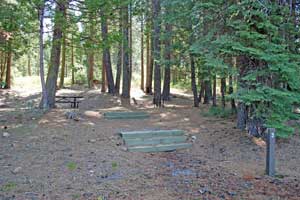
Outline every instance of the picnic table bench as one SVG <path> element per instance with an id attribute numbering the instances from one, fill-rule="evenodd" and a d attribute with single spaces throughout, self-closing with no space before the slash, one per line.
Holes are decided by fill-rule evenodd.
<path id="1" fill-rule="evenodd" d="M 78 100 L 84 98 L 83 96 L 65 96 L 59 95 L 61 96 L 56 96 L 56 101 L 54 102 L 59 103 L 69 103 L 71 104 L 71 108 L 77 108 L 79 107 L 79 103 L 80 103 L 82 102 Z"/>

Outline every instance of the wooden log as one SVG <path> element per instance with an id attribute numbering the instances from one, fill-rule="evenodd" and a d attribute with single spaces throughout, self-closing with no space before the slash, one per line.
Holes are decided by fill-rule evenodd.
<path id="1" fill-rule="evenodd" d="M 187 137 L 185 136 L 172 136 L 170 137 L 161 137 L 147 138 L 143 138 L 127 139 L 125 140 L 125 144 L 128 146 L 142 146 L 153 145 L 166 144 L 183 143 L 187 140 Z"/>
<path id="2" fill-rule="evenodd" d="M 126 140 L 126 139 L 143 138 L 160 137 L 175 136 L 180 136 L 184 135 L 184 131 L 182 130 L 156 130 L 158 131 L 149 130 L 147 131 L 140 131 L 124 132 L 120 132 L 122 138 Z"/>
<path id="3" fill-rule="evenodd" d="M 193 146 L 192 145 L 191 143 L 179 143 L 177 144 L 172 144 L 162 145 L 148 146 L 144 146 L 128 147 L 128 151 L 131 152 L 160 152 L 173 151 L 179 149 L 189 148 Z"/>

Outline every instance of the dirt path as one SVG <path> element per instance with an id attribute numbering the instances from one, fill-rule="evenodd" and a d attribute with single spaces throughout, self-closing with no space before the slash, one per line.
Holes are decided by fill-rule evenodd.
<path id="1" fill-rule="evenodd" d="M 82 93 L 85 98 L 79 109 L 80 117 L 79 121 L 65 119 L 65 112 L 69 109 L 55 109 L 44 115 L 36 110 L 28 108 L 28 101 L 34 102 L 38 95 L 23 97 L 13 94 L 7 95 L 2 93 L 0 99 L 0 121 L 1 125 L 0 146 L 0 199 L 33 200 L 46 199 L 44 200 L 107 199 L 149 200 L 206 199 L 300 199 L 300 157 L 300 139 L 297 135 L 287 141 L 279 141 L 277 148 L 277 171 L 281 176 L 275 179 L 264 176 L 265 152 L 265 145 L 262 141 L 254 140 L 235 128 L 234 120 L 210 118 L 203 117 L 199 112 L 204 112 L 208 109 L 201 105 L 200 110 L 192 107 L 189 99 L 175 98 L 162 109 L 155 109 L 151 104 L 151 98 L 140 95 L 137 97 L 138 105 L 131 105 L 127 102 L 105 94 L 99 94 L 99 91 L 83 91 L 65 90 L 61 93 Z M 173 129 L 184 129 L 188 135 L 197 137 L 192 148 L 169 153 L 130 153 L 124 150 L 122 142 L 117 133 L 122 130 Z M 104 120 L 101 114 L 110 110 L 139 110 L 145 110 L 151 114 L 151 118 L 147 120 Z M 8 137 L 2 137 L 4 132 L 10 133 Z"/>

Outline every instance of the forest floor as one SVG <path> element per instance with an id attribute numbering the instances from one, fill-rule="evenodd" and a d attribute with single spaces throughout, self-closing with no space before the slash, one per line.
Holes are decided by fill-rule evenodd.
<path id="1" fill-rule="evenodd" d="M 153 107 L 151 97 L 145 96 L 137 90 L 134 95 L 137 101 L 137 105 L 106 94 L 100 94 L 100 90 L 89 90 L 77 88 L 60 90 L 59 94 L 80 94 L 85 97 L 78 111 L 80 116 L 79 121 L 66 119 L 65 113 L 70 110 L 68 105 L 61 105 L 47 113 L 43 113 L 35 108 L 41 95 L 33 90 L 23 93 L 17 90 L 5 91 L 0 92 L 0 200 L 117 200 L 121 199 L 132 200 L 157 200 L 202 199 L 212 200 L 217 199 L 251 199 L 255 200 L 274 199 L 300 199 L 300 136 L 296 135 L 289 139 L 277 141 L 276 150 L 276 165 L 278 176 L 271 178 L 264 175 L 265 165 L 265 141 L 249 137 L 246 133 L 235 128 L 235 120 L 210 117 L 204 117 L 203 113 L 208 111 L 208 107 L 203 105 L 199 108 L 192 108 L 192 101 L 188 96 L 174 98 L 161 109 Z M 192 148 L 172 152 L 152 153 L 134 153 L 126 151 L 121 139 L 117 133 L 123 130 L 145 130 L 148 129 L 182 129 L 191 137 L 196 138 Z M 142 110 L 151 114 L 150 119 L 142 120 L 107 120 L 103 119 L 103 113 L 111 110 Z"/>

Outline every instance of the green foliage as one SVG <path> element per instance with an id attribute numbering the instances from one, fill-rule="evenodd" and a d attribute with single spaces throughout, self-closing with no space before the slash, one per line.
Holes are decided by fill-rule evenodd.
<path id="1" fill-rule="evenodd" d="M 69 162 L 68 164 L 67 162 L 67 167 L 69 171 L 73 171 L 77 169 L 77 163 L 73 162 Z"/>
<path id="2" fill-rule="evenodd" d="M 8 192 L 14 190 L 17 186 L 17 184 L 13 182 L 10 182 L 5 184 L 1 187 L 1 191 L 6 192 Z"/>
<path id="3" fill-rule="evenodd" d="M 202 115 L 205 117 L 211 117 L 224 118 L 228 118 L 232 116 L 233 116 L 234 112 L 230 109 L 229 108 L 215 107 L 213 106 L 209 108 L 208 112 L 203 113 Z"/>
<path id="4" fill-rule="evenodd" d="M 294 46 L 295 41 L 285 36 L 292 34 L 295 27 L 289 19 L 289 8 L 280 6 L 277 2 L 268 2 L 264 1 L 264 5 L 258 1 L 246 0 L 238 4 L 216 0 L 208 3 L 204 1 L 197 2 L 194 6 L 198 8 L 197 12 L 205 13 L 202 23 L 202 34 L 190 48 L 193 53 L 198 55 L 205 59 L 203 68 L 207 68 L 210 73 L 222 76 L 232 73 L 229 60 L 234 57 L 238 60 L 237 67 L 239 73 L 240 81 L 237 92 L 231 96 L 238 101 L 245 103 L 251 110 L 249 118 L 258 117 L 264 120 L 266 127 L 272 127 L 277 129 L 277 135 L 281 137 L 287 137 L 293 133 L 293 129 L 285 125 L 288 120 L 299 118 L 292 113 L 293 104 L 299 103 L 300 80 L 299 78 L 300 72 L 299 63 L 300 59 Z M 213 114 L 219 113 L 213 109 L 209 111 Z M 217 8 L 223 12 L 218 13 Z"/>
<path id="5" fill-rule="evenodd" d="M 118 168 L 118 164 L 116 162 L 112 162 L 112 169 L 115 170 Z"/>

